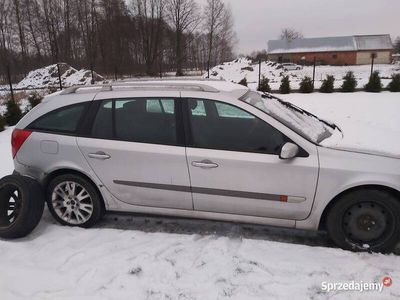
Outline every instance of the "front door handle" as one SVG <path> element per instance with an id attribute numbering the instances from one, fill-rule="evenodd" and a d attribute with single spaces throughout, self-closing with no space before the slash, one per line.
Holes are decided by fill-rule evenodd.
<path id="1" fill-rule="evenodd" d="M 201 168 L 206 169 L 217 168 L 219 165 L 209 160 L 204 160 L 200 161 L 194 161 L 190 164 L 192 164 L 192 166 Z"/>
<path id="2" fill-rule="evenodd" d="M 101 151 L 99 151 L 95 153 L 90 153 L 87 155 L 91 158 L 103 160 L 110 159 L 111 157 L 111 156 Z"/>

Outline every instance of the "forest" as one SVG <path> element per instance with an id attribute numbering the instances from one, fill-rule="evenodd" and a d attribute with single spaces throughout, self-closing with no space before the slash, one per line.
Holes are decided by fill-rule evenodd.
<path id="1" fill-rule="evenodd" d="M 77 68 L 93 69 L 98 73 L 114 77 L 142 75 L 157 76 L 162 72 L 174 72 L 178 77 L 191 70 L 204 71 L 217 64 L 232 59 L 236 38 L 233 27 L 234 23 L 230 7 L 220 0 L 207 0 L 202 5 L 194 0 L 0 0 L 0 80 L 5 83 L 8 67 L 11 71 L 13 81 L 18 80 L 35 68 L 59 62 L 64 62 Z"/>

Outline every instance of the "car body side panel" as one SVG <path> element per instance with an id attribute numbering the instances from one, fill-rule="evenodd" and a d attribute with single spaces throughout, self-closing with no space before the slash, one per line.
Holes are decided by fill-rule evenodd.
<path id="1" fill-rule="evenodd" d="M 400 192 L 400 160 L 398 159 L 366 154 L 331 149 L 323 147 L 318 147 L 320 162 L 320 173 L 315 202 L 310 215 L 305 221 L 296 221 L 296 227 L 304 229 L 317 229 L 323 212 L 331 200 L 341 193 L 352 188 L 369 185 L 377 185 L 394 189 Z"/>
<path id="2" fill-rule="evenodd" d="M 184 147 L 157 145 L 141 143 L 85 138 L 78 137 L 78 144 L 83 154 L 94 171 L 111 193 L 119 200 L 128 204 L 169 208 L 186 209 L 193 209 L 192 199 L 190 191 L 190 184 Z M 101 151 L 110 155 L 109 159 L 101 160 L 90 158 L 88 154 L 97 152 Z M 173 190 L 172 187 L 180 187 L 181 191 Z"/>
<path id="3" fill-rule="evenodd" d="M 309 214 L 313 205 L 318 176 L 318 154 L 315 146 L 292 132 L 286 127 L 269 116 L 248 104 L 238 100 L 227 99 L 222 96 L 215 96 L 210 100 L 216 100 L 234 105 L 241 108 L 258 117 L 274 127 L 307 151 L 310 156 L 284 160 L 280 159 L 278 155 L 206 149 L 187 148 L 187 154 L 193 195 L 194 209 L 201 211 L 217 212 L 286 219 L 305 219 Z M 217 164 L 218 168 L 206 169 L 194 167 L 193 162 L 208 160 Z M 191 92 L 182 92 L 182 98 L 209 99 L 209 94 L 201 95 Z M 218 190 L 219 195 L 211 193 L 197 193 L 197 189 L 214 189 Z M 287 202 L 278 200 L 282 197 L 296 198 L 300 201 Z M 247 192 L 262 194 L 246 196 Z M 239 193 L 240 197 L 235 197 L 231 195 Z M 229 196 L 224 196 L 222 192 L 226 192 Z"/>
<path id="4" fill-rule="evenodd" d="M 19 173 L 36 179 L 41 183 L 43 183 L 47 176 L 52 173 L 59 170 L 72 170 L 83 174 L 90 178 L 101 191 L 102 187 L 102 183 L 90 167 L 79 150 L 76 141 L 76 137 L 71 136 L 37 132 L 33 132 L 22 146 L 14 160 L 15 171 Z M 58 145 L 58 151 L 55 153 L 46 153 L 41 146 L 43 141 L 48 142 L 50 141 Z M 108 204 L 109 203 L 105 203 L 107 208 Z"/>

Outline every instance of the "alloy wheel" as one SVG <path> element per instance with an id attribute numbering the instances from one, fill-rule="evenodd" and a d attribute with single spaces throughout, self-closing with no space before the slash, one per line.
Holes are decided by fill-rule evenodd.
<path id="1" fill-rule="evenodd" d="M 76 182 L 72 181 L 66 181 L 58 184 L 53 190 L 51 199 L 51 203 L 56 214 L 64 221 L 69 224 L 74 225 L 79 225 L 83 224 L 89 220 L 93 213 L 94 206 L 93 205 L 93 201 L 89 193 L 83 186 Z"/>

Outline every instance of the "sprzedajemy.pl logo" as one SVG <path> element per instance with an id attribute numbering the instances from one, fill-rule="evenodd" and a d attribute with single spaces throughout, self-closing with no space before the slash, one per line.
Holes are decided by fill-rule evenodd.
<path id="1" fill-rule="evenodd" d="M 375 291 L 382 292 L 384 287 L 389 287 L 393 284 L 391 277 L 385 276 L 382 280 L 382 282 L 367 282 L 361 281 L 339 282 L 327 282 L 325 281 L 321 283 L 321 287 L 322 291 L 330 292 L 333 291 L 356 291 L 360 292 L 369 291 Z"/>

